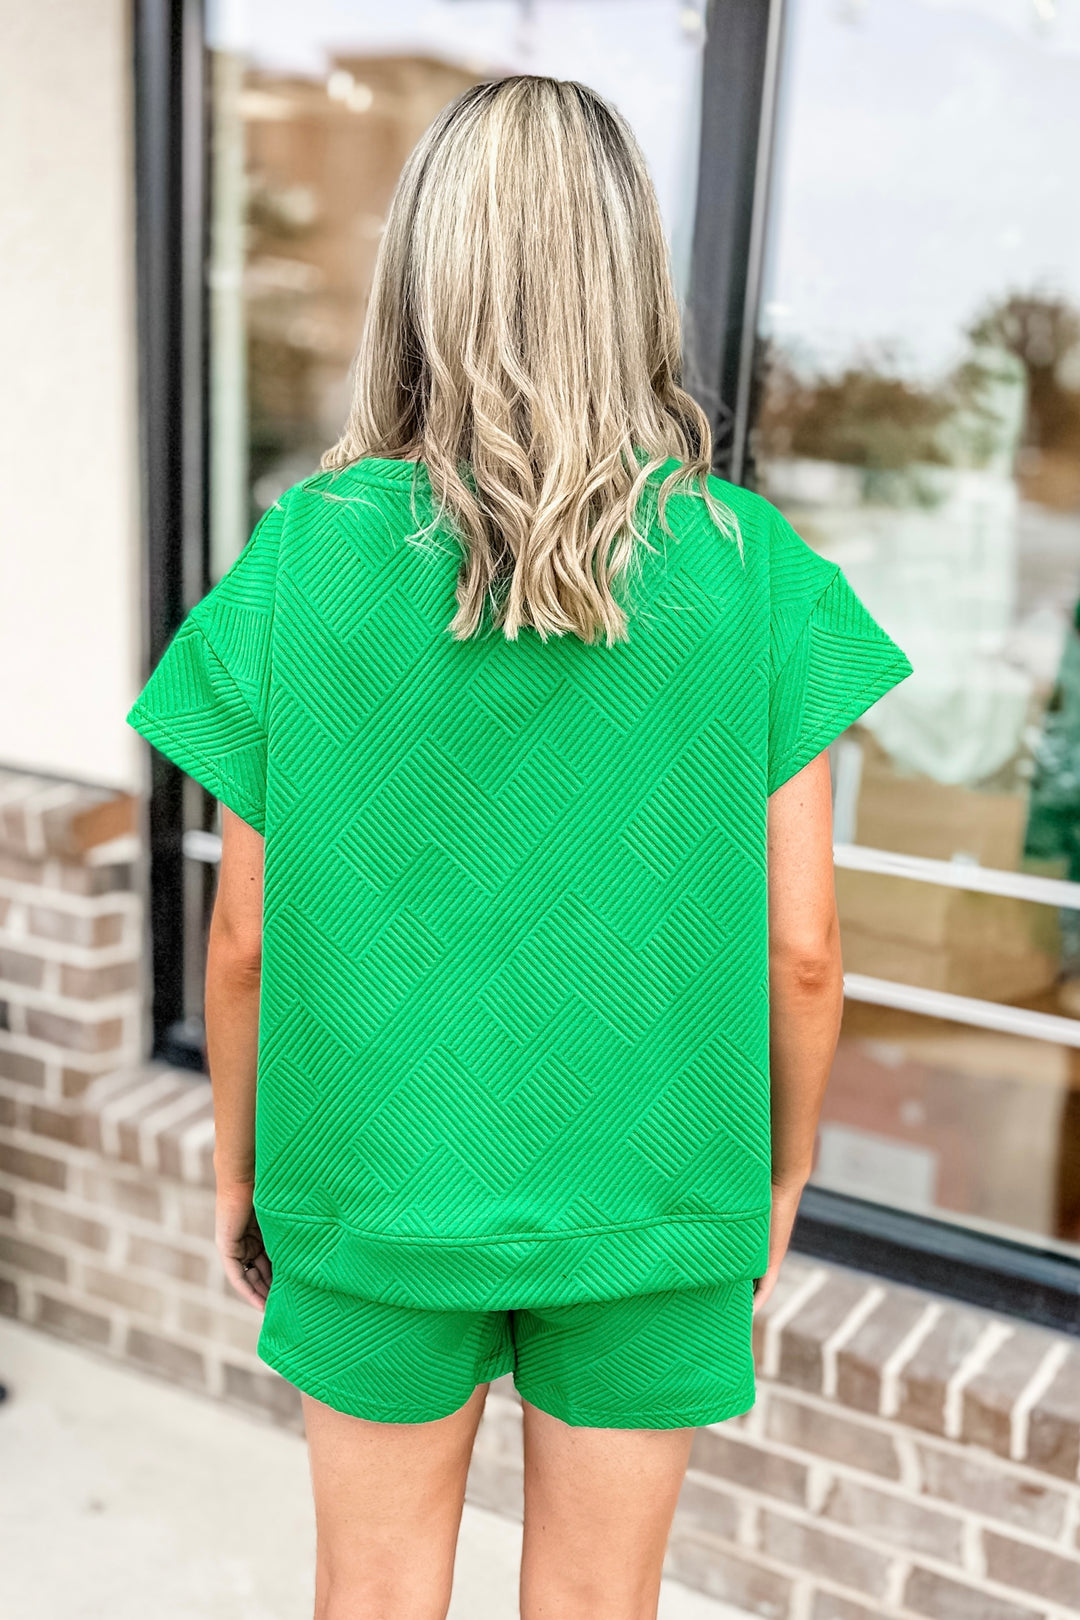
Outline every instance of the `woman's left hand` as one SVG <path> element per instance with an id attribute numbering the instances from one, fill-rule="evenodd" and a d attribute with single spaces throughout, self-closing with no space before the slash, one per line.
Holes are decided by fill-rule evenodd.
<path id="1" fill-rule="evenodd" d="M 768 1267 L 766 1272 L 754 1282 L 753 1313 L 757 1313 L 771 1294 L 777 1282 L 782 1264 L 787 1252 L 806 1176 L 772 1183 L 772 1191 Z"/>
<path id="2" fill-rule="evenodd" d="M 272 1278 L 271 1265 L 253 1207 L 253 1183 L 219 1183 L 216 1197 L 215 1240 L 229 1284 L 244 1300 L 261 1313 L 264 1309 Z"/>

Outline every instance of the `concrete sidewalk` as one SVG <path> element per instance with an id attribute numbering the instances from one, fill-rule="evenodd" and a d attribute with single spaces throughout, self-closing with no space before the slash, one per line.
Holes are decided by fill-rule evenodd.
<path id="1" fill-rule="evenodd" d="M 310 1620 L 313 1529 L 304 1447 L 298 1437 L 5 1321 L 0 1324 L 0 1376 L 11 1392 L 0 1412 L 0 1613 L 8 1620 L 261 1620 Z M 516 1585 L 521 1531 L 508 1520 L 467 1506 L 460 1543 L 451 1620 L 510 1620 L 517 1614 Z M 747 1620 L 734 1611 L 669 1582 L 660 1605 L 661 1620 Z"/>

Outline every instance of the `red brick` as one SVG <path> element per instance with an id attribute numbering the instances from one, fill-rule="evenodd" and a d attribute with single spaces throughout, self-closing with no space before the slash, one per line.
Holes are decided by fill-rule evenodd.
<path id="1" fill-rule="evenodd" d="M 118 1122 L 117 1131 L 120 1158 L 126 1163 L 140 1168 L 145 1165 L 146 1146 L 142 1126 L 162 1109 L 181 1099 L 190 1086 L 191 1081 L 178 1079 L 173 1082 L 171 1091 L 163 1091 L 147 1099 L 141 1106 Z M 156 1169 L 156 1155 L 148 1162 Z M 206 1090 L 208 1107 L 210 1102 L 208 1086 Z"/>
<path id="2" fill-rule="evenodd" d="M 107 1318 L 67 1302 L 58 1300 L 43 1294 L 38 1294 L 35 1325 L 81 1342 L 101 1346 L 107 1344 L 111 1335 L 111 1326 Z"/>
<path id="3" fill-rule="evenodd" d="M 1080 1354 L 1072 1349 L 1065 1362 L 1030 1414 L 1026 1462 L 1070 1481 L 1075 1479 L 1080 1465 Z"/>
<path id="4" fill-rule="evenodd" d="M 64 892 L 88 896 L 101 896 L 109 893 L 131 891 L 134 887 L 134 872 L 130 863 L 102 866 L 84 866 L 66 862 L 61 865 L 59 872 L 59 885 Z"/>
<path id="5" fill-rule="evenodd" d="M 894 1441 L 890 1433 L 839 1412 L 824 1410 L 772 1390 L 765 1408 L 765 1429 L 769 1438 L 819 1457 L 824 1457 L 891 1479 L 900 1478 L 900 1465 Z"/>
<path id="6" fill-rule="evenodd" d="M 838 1271 L 830 1274 L 828 1280 L 806 1303 L 786 1325 L 782 1334 L 779 1374 L 779 1382 L 814 1392 L 821 1392 L 823 1370 L 822 1347 L 866 1293 L 871 1284 L 863 1277 Z"/>
<path id="7" fill-rule="evenodd" d="M 64 1256 L 42 1246 L 8 1234 L 0 1234 L 0 1262 L 13 1269 L 44 1276 L 56 1281 L 66 1281 L 67 1265 Z"/>
<path id="8" fill-rule="evenodd" d="M 87 968 L 63 963 L 61 971 L 61 994 L 76 999 L 91 1000 L 126 992 L 138 987 L 138 965 L 134 962 L 122 962 Z"/>
<path id="9" fill-rule="evenodd" d="M 127 1261 L 129 1265 L 155 1274 L 194 1284 L 205 1285 L 208 1279 L 207 1261 L 204 1256 L 182 1248 L 172 1243 L 160 1242 L 132 1234 L 128 1238 Z"/>
<path id="10" fill-rule="evenodd" d="M 968 1383 L 963 1393 L 963 1439 L 1007 1457 L 1010 1453 L 1012 1408 L 1056 1339 L 1055 1335 L 1030 1328 L 1019 1328 L 999 1347 L 987 1365 Z"/>
<path id="11" fill-rule="evenodd" d="M 26 859 L 0 846 L 0 877 L 5 877 L 17 883 L 28 885 L 42 885 L 44 874 L 44 863 L 39 860 Z"/>
<path id="12" fill-rule="evenodd" d="M 203 1386 L 206 1380 L 205 1362 L 201 1353 L 190 1348 L 133 1326 L 127 1335 L 126 1352 L 130 1358 L 149 1368 L 185 1384 Z"/>
<path id="13" fill-rule="evenodd" d="M 26 814 L 23 806 L 16 802 L 0 806 L 0 837 L 6 850 L 14 849 L 27 854 L 30 841 Z"/>
<path id="14" fill-rule="evenodd" d="M 82 1169 L 80 1173 L 80 1189 L 84 1198 L 91 1202 L 154 1224 L 161 1224 L 164 1215 L 161 1190 L 148 1179 L 109 1174 L 105 1169 Z"/>
<path id="15" fill-rule="evenodd" d="M 1080 1560 L 1064 1558 L 1043 1547 L 1015 1540 L 992 1530 L 985 1530 L 983 1538 L 988 1574 L 991 1579 L 1035 1597 L 1043 1598 L 1071 1610 L 1080 1610 Z"/>
<path id="16" fill-rule="evenodd" d="M 70 1065 L 63 1066 L 61 1070 L 61 1093 L 65 1100 L 81 1100 L 89 1086 L 100 1076 L 101 1070 L 100 1062 L 96 1067 L 86 1068 L 77 1068 Z"/>
<path id="17" fill-rule="evenodd" d="M 40 817 L 47 848 L 51 854 L 77 857 L 104 843 L 137 831 L 134 796 L 124 794 L 102 793 L 95 790 L 84 790 L 70 803 L 45 810 Z"/>
<path id="18" fill-rule="evenodd" d="M 204 1105 L 181 1121 L 161 1131 L 157 1138 L 158 1160 L 162 1173 L 176 1180 L 186 1180 L 184 1166 L 184 1142 L 187 1132 L 204 1119 L 212 1118 L 213 1109 L 208 1087 Z"/>
<path id="19" fill-rule="evenodd" d="M 70 1146 L 82 1146 L 85 1141 L 85 1121 L 80 1111 L 63 1111 L 34 1104 L 29 1110 L 27 1120 L 29 1130 L 34 1134 L 45 1136 Z"/>
<path id="20" fill-rule="evenodd" d="M 110 1237 L 108 1229 L 100 1222 L 88 1219 L 71 1211 L 57 1206 L 34 1201 L 29 1206 L 30 1217 L 35 1228 L 44 1235 L 61 1238 L 76 1245 L 100 1252 L 108 1248 Z"/>
<path id="21" fill-rule="evenodd" d="M 62 943 L 69 943 L 91 948 L 112 946 L 120 943 L 123 937 L 125 918 L 124 912 L 108 912 L 90 916 L 43 905 L 30 905 L 28 913 L 29 932 L 40 938 Z"/>
<path id="22" fill-rule="evenodd" d="M 299 1391 L 275 1374 L 253 1370 L 226 1363 L 224 1368 L 225 1392 L 227 1398 L 266 1414 L 278 1421 L 294 1427 L 301 1427 L 302 1413 Z"/>
<path id="23" fill-rule="evenodd" d="M 983 1332 L 988 1318 L 960 1307 L 947 1306 L 900 1374 L 900 1403 L 897 1415 L 900 1421 L 925 1430 L 944 1434 L 945 1415 L 944 1408 L 946 1383 Z"/>
<path id="24" fill-rule="evenodd" d="M 876 1609 L 872 1610 L 845 1597 L 818 1589 L 813 1598 L 810 1620 L 880 1620 L 881 1611 Z"/>
<path id="25" fill-rule="evenodd" d="M 102 1269 L 88 1268 L 84 1273 L 84 1284 L 87 1293 L 93 1297 L 121 1307 L 129 1312 L 159 1321 L 165 1314 L 166 1302 L 164 1294 L 152 1285 L 141 1280 Z"/>
<path id="26" fill-rule="evenodd" d="M 1007 1525 L 1052 1539 L 1056 1538 L 1063 1528 L 1067 1504 L 1067 1493 L 1049 1483 L 1044 1484 L 1033 1476 L 995 1466 L 993 1460 L 973 1451 L 954 1451 L 918 1442 L 917 1450 L 924 1493 L 989 1518 L 997 1518 Z"/>
<path id="27" fill-rule="evenodd" d="M 793 1583 L 787 1576 L 766 1568 L 751 1558 L 742 1557 L 731 1548 L 718 1545 L 708 1538 L 675 1532 L 672 1537 L 665 1565 L 665 1573 L 676 1580 L 711 1597 L 748 1611 L 764 1620 L 785 1620 L 789 1613 Z"/>
<path id="28" fill-rule="evenodd" d="M 215 1216 L 214 1199 L 201 1189 L 180 1188 L 179 1193 L 179 1224 L 182 1234 L 212 1243 L 215 1235 Z"/>
<path id="29" fill-rule="evenodd" d="M 770 1319 L 791 1295 L 804 1284 L 815 1268 L 797 1255 L 791 1255 L 786 1259 L 775 1286 L 767 1301 L 754 1312 L 752 1327 L 754 1358 L 760 1365 L 764 1357 L 766 1334 Z"/>
<path id="30" fill-rule="evenodd" d="M 906 1608 L 931 1620 L 1041 1620 L 1041 1613 L 988 1594 L 984 1587 L 964 1584 L 929 1570 L 916 1567 L 910 1573 L 904 1589 L 904 1604 Z"/>
<path id="31" fill-rule="evenodd" d="M 823 1527 L 795 1520 L 766 1509 L 761 1513 L 760 1544 L 762 1552 L 802 1574 L 811 1573 L 821 1575 L 837 1584 L 879 1599 L 885 1595 L 891 1555 L 863 1543 L 832 1534 Z"/>
<path id="32" fill-rule="evenodd" d="M 39 1058 L 12 1049 L 0 1043 L 0 1078 L 38 1089 L 44 1088 L 46 1075 L 44 1062 Z"/>
<path id="33" fill-rule="evenodd" d="M 922 1552 L 952 1563 L 962 1563 L 962 1541 L 961 1522 L 957 1516 L 925 1506 L 905 1495 L 889 1493 L 847 1475 L 833 1479 L 821 1511 L 824 1518 L 846 1525 L 873 1540 L 890 1544 L 904 1550 Z"/>
<path id="34" fill-rule="evenodd" d="M 732 1541 L 736 1536 L 738 1511 L 736 1501 L 732 1494 L 719 1490 L 702 1474 L 688 1474 L 684 1480 L 677 1506 L 678 1522 L 682 1530 L 703 1533 Z"/>
<path id="35" fill-rule="evenodd" d="M 871 1413 L 879 1413 L 881 1402 L 881 1374 L 885 1363 L 925 1310 L 927 1298 L 910 1290 L 890 1287 L 884 1299 L 837 1354 L 837 1395 L 841 1404 Z"/>
<path id="36" fill-rule="evenodd" d="M 49 1155 L 28 1151 L 8 1143 L 0 1142 L 0 1172 L 19 1178 L 51 1187 L 56 1190 L 63 1190 L 67 1182 L 67 1166 L 63 1161 Z"/>
<path id="37" fill-rule="evenodd" d="M 62 1048 L 86 1052 L 112 1051 L 119 1047 L 123 1037 L 123 1023 L 120 1019 L 90 1020 L 75 1019 L 38 1008 L 26 1008 L 27 1035 Z"/>
<path id="38" fill-rule="evenodd" d="M 184 1299 L 173 1302 L 177 1313 L 177 1323 L 186 1335 L 215 1343 L 246 1354 L 256 1355 L 262 1318 L 250 1307 L 240 1306 L 241 1313 L 215 1309 Z M 233 1299 L 240 1305 L 239 1301 L 234 1294 Z"/>
<path id="39" fill-rule="evenodd" d="M 800 1461 L 777 1454 L 741 1440 L 731 1432 L 699 1427 L 694 1437 L 690 1460 L 690 1469 L 781 1500 L 802 1505 L 806 1498 L 807 1465 Z"/>
<path id="40" fill-rule="evenodd" d="M 42 959 L 7 947 L 0 947 L 0 980 L 16 985 L 33 988 L 41 988 L 44 976 L 44 964 Z"/>

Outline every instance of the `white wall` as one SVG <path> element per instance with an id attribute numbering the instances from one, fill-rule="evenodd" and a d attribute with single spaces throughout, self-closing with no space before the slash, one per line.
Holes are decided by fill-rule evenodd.
<path id="1" fill-rule="evenodd" d="M 142 757 L 122 718 L 136 688 L 140 653 L 140 578 L 136 446 L 130 37 L 127 0 L 0 0 L 0 763 L 103 784 L 138 787 Z"/>

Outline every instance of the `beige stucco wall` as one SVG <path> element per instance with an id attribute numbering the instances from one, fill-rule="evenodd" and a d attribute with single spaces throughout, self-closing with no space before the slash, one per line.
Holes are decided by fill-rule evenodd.
<path id="1" fill-rule="evenodd" d="M 0 0 L 0 763 L 119 786 L 138 786 L 141 758 L 122 718 L 135 686 L 139 661 L 139 569 L 136 435 L 130 36 L 127 0 Z"/>

